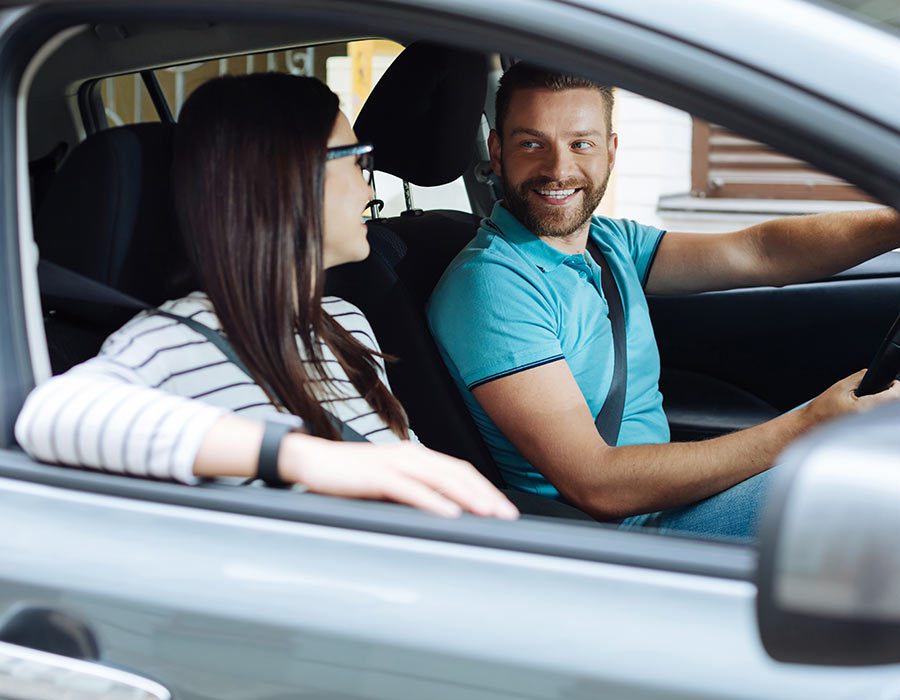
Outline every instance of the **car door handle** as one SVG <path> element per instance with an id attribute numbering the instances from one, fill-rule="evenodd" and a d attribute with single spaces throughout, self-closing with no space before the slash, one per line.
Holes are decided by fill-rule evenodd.
<path id="1" fill-rule="evenodd" d="M 155 682 L 134 674 L 107 667 L 97 663 L 32 649 L 0 641 L 0 697 L 11 700 L 57 700 L 62 697 L 72 700 L 171 700 L 171 694 L 166 688 Z"/>
<path id="2" fill-rule="evenodd" d="M 11 609 L 0 627 L 0 641 L 24 647 L 87 661 L 98 661 L 100 657 L 99 642 L 89 625 L 79 618 L 67 612 L 51 608 L 25 605 Z"/>

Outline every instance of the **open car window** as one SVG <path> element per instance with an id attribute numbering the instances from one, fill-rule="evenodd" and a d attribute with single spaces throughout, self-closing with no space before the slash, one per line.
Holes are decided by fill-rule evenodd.
<path id="1" fill-rule="evenodd" d="M 673 371 L 663 378 L 665 395 L 685 403 L 679 415 L 681 435 L 696 439 L 739 427 L 768 411 L 783 412 L 811 397 L 827 378 L 863 362 L 881 333 L 884 302 L 872 306 L 855 296 L 863 289 L 833 289 L 823 282 L 820 294 L 847 309 L 864 304 L 869 311 L 852 317 L 860 331 L 829 345 L 828 364 L 813 376 L 805 371 L 802 349 L 809 336 L 799 333 L 797 318 L 833 341 L 825 309 L 834 308 L 786 290 L 784 299 L 771 290 L 754 295 L 708 297 L 695 305 L 686 300 L 663 300 L 651 310 L 662 350 L 664 367 Z M 760 214 L 799 213 L 804 206 L 827 200 L 808 199 L 794 211 L 787 211 L 784 198 L 717 198 L 695 189 L 692 174 L 699 162 L 694 151 L 695 125 L 687 114 L 621 91 L 617 119 L 622 141 L 619 162 L 609 199 L 601 211 L 613 217 L 637 218 L 663 228 L 690 230 L 719 227 L 722 220 L 742 225 Z M 354 54 L 344 41 L 341 51 L 322 60 L 325 49 L 319 45 L 176 64 L 154 70 L 173 112 L 204 76 L 242 70 L 310 70 L 327 80 L 342 97 L 342 102 L 351 113 L 359 96 L 352 84 L 346 89 Z M 127 86 L 136 84 L 133 72 L 104 80 L 104 110 L 112 124 L 145 120 L 152 115 L 144 98 L 127 93 Z M 717 186 L 719 158 L 728 156 L 728 140 L 741 137 L 718 133 L 707 140 L 707 185 Z M 872 299 L 885 299 L 884 290 L 895 283 L 893 272 L 860 278 L 880 280 L 872 288 Z M 468 200 L 451 199 L 446 205 L 422 199 L 416 203 L 424 208 L 467 209 Z M 372 76 L 389 64 L 390 51 L 380 57 L 373 49 Z M 745 207 L 736 218 L 725 199 L 742 199 L 734 207 Z M 746 303 L 746 312 L 735 313 L 733 303 Z M 378 180 L 380 197 L 390 190 Z M 760 173 L 751 162 L 744 172 Z M 402 207 L 402 192 L 397 189 L 398 207 Z M 758 310 L 778 308 L 776 315 Z M 725 112 L 719 121 L 731 124 Z M 760 137 L 751 128 L 749 137 Z M 717 116 L 703 113 L 704 120 Z"/>

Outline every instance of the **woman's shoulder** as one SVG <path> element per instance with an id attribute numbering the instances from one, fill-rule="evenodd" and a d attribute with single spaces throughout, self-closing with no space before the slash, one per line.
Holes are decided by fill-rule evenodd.
<path id="1" fill-rule="evenodd" d="M 366 318 L 359 308 L 350 302 L 338 296 L 323 296 L 321 301 L 322 307 L 331 316 L 336 318 L 346 315 L 357 315 Z"/>
<path id="2" fill-rule="evenodd" d="M 322 309 L 345 328 L 349 332 L 366 345 L 378 351 L 379 347 L 370 323 L 364 314 L 357 306 L 342 298 L 334 296 L 327 296 L 322 298 Z"/>
<path id="3" fill-rule="evenodd" d="M 142 352 L 148 349 L 168 347 L 183 341 L 188 337 L 197 334 L 186 325 L 170 317 L 154 313 L 152 309 L 138 314 L 109 336 L 104 342 L 100 350 L 100 355 L 112 355 L 119 356 L 125 353 Z M 220 323 L 207 296 L 201 292 L 194 292 L 181 298 L 161 303 L 158 309 L 165 312 L 197 321 L 215 330 L 220 330 Z"/>
<path id="4" fill-rule="evenodd" d="M 204 292 L 196 291 L 178 299 L 167 301 L 160 305 L 157 309 L 176 315 L 192 319 L 215 330 L 221 330 L 221 325 L 208 296 Z"/>

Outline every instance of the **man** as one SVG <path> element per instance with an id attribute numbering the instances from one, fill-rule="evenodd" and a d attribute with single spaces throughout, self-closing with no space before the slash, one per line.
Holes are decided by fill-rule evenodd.
<path id="1" fill-rule="evenodd" d="M 620 522 L 622 527 L 645 526 L 723 536 L 752 537 L 773 460 L 791 440 L 823 420 L 900 397 L 900 384 L 874 396 L 858 398 L 853 392 L 863 373 L 842 380 L 803 407 L 746 430 L 698 443 L 671 443 L 659 388 L 659 358 L 644 293 L 675 294 L 760 285 L 782 285 L 824 277 L 900 245 L 900 217 L 891 209 L 775 220 L 727 234 L 668 233 L 632 222 L 592 216 L 603 195 L 616 155 L 617 135 L 611 131 L 612 92 L 589 81 L 517 64 L 503 76 L 497 96 L 496 125 L 489 142 L 493 171 L 503 179 L 505 195 L 469 245 L 452 262 L 435 291 L 428 309 L 430 325 L 449 369 L 507 482 L 515 488 L 567 501 L 598 519 Z M 620 432 L 615 447 L 604 442 L 594 422 L 613 382 L 614 345 L 600 267 L 585 251 L 589 235 L 607 260 L 622 296 L 627 332 L 627 390 Z"/>

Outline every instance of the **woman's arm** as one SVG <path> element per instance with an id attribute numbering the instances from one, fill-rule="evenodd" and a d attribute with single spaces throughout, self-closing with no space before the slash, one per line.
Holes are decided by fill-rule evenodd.
<path id="1" fill-rule="evenodd" d="M 448 517 L 458 516 L 463 510 L 480 515 L 510 519 L 518 516 L 515 507 L 485 478 L 468 463 L 442 454 L 408 441 L 383 444 L 335 442 L 291 432 L 283 440 L 278 457 L 279 476 L 286 482 L 305 485 L 312 492 L 341 497 L 395 501 Z M 196 456 L 193 473 L 201 477 L 226 476 L 254 476 L 264 427 L 261 423 L 229 414 L 220 418 L 207 432 Z"/>
<path id="2" fill-rule="evenodd" d="M 135 372 L 99 356 L 41 384 L 30 393 L 16 422 L 15 433 L 18 443 L 33 457 L 40 460 L 137 476 L 169 479 L 190 484 L 199 481 L 193 470 L 193 462 L 204 435 L 227 410 L 148 387 Z"/>
<path id="3" fill-rule="evenodd" d="M 143 386 L 139 377 L 100 356 L 35 388 L 27 399 L 15 426 L 17 442 L 35 459 L 126 474 L 174 480 L 190 484 L 207 477 L 254 477 L 264 427 L 262 422 L 246 419 L 212 405 Z M 382 445 L 334 442 L 294 433 L 285 436 L 279 455 L 279 472 L 284 481 L 305 485 L 310 491 L 336 496 L 397 501 L 442 515 L 453 516 L 464 510 L 481 515 L 514 518 L 518 512 L 472 465 L 407 442 Z"/>

